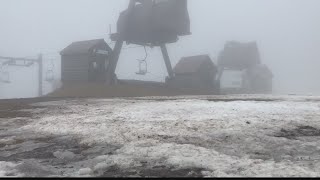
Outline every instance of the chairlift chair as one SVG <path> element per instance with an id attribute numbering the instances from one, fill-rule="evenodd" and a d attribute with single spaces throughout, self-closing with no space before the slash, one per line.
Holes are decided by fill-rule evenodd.
<path id="1" fill-rule="evenodd" d="M 147 65 L 148 67 L 147 61 L 146 61 L 148 57 L 148 53 L 145 46 L 144 45 L 145 57 L 142 59 L 137 59 L 139 62 L 139 71 L 135 73 L 138 75 L 146 75 L 148 72 Z"/>
<path id="2" fill-rule="evenodd" d="M 48 70 L 46 73 L 46 81 L 49 82 L 53 82 L 54 80 L 54 74 L 53 70 Z"/>
<path id="3" fill-rule="evenodd" d="M 139 71 L 135 73 L 138 75 L 146 75 L 148 72 L 147 66 L 147 62 L 144 60 L 140 61 L 139 62 Z"/>
<path id="4" fill-rule="evenodd" d="M 1 82 L 9 84 L 10 82 L 11 84 L 10 78 L 10 74 L 7 70 L 6 72 L 1 72 L 1 80 L 0 78 Z"/>
<path id="5" fill-rule="evenodd" d="M 5 83 L 11 83 L 10 78 L 10 74 L 8 70 L 4 70 L 4 69 L 3 65 L 0 65 L 0 82 Z"/>
<path id="6" fill-rule="evenodd" d="M 51 62 L 51 68 L 48 68 L 47 72 L 46 70 L 46 74 L 45 77 L 47 82 L 53 82 L 54 80 L 54 69 L 53 71 L 54 67 L 54 64 L 52 59 Z"/>

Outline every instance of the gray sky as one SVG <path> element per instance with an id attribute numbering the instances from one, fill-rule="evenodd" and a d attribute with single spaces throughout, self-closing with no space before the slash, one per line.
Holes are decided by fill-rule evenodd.
<path id="1" fill-rule="evenodd" d="M 275 76 L 274 84 L 276 93 L 315 93 L 320 94 L 320 10 L 320 0 L 189 0 L 189 11 L 191 20 L 192 36 L 182 37 L 178 43 L 167 46 L 174 66 L 182 56 L 202 54 L 209 54 L 215 60 L 218 54 L 222 49 L 225 42 L 230 40 L 247 41 L 258 41 L 263 63 L 271 68 Z M 13 56 L 18 57 L 33 56 L 39 53 L 44 53 L 47 61 L 54 58 L 57 77 L 59 77 L 60 60 L 57 53 L 73 41 L 103 38 L 109 43 L 109 23 L 115 32 L 115 26 L 119 13 L 127 7 L 128 0 L 0 0 L 0 56 Z M 144 49 L 126 49 L 121 56 L 117 72 L 120 78 L 127 78 L 132 77 L 136 79 L 151 80 L 162 80 L 166 73 L 160 50 L 156 48 L 149 50 L 149 69 L 152 74 L 145 77 L 136 76 L 135 72 L 139 70 L 136 59 L 144 57 Z M 36 67 L 28 69 L 13 69 L 11 75 L 14 82 L 10 85 L 0 84 L 0 94 L 8 96 L 35 96 L 37 91 Z M 22 93 L 21 87 L 25 87 Z"/>

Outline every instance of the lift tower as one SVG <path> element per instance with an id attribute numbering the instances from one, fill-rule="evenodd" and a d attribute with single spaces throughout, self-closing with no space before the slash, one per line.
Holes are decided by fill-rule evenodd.
<path id="1" fill-rule="evenodd" d="M 124 41 L 128 44 L 133 44 L 151 47 L 160 47 L 170 80 L 174 75 L 167 49 L 166 44 L 178 42 L 179 36 L 190 35 L 190 21 L 187 6 L 187 0 L 130 0 L 128 8 L 120 14 L 117 24 L 117 32 L 110 35 L 111 40 L 115 42 L 115 46 L 111 55 L 110 62 L 107 68 L 107 84 L 114 84 L 116 81 L 116 77 L 115 72 L 121 51 Z"/>

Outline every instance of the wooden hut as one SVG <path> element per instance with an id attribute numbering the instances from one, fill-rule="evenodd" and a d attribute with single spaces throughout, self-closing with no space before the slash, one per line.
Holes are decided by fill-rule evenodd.
<path id="1" fill-rule="evenodd" d="M 214 90 L 215 86 L 215 79 L 217 71 L 217 68 L 211 59 L 208 55 L 198 55 L 200 56 L 184 57 L 183 57 L 175 67 L 174 70 L 175 76 L 172 82 L 176 87 L 194 89 L 209 90 Z"/>
<path id="2" fill-rule="evenodd" d="M 104 40 L 105 39 L 97 39 L 93 40 L 74 42 L 68 46 L 60 52 L 61 58 L 61 74 L 62 82 L 104 82 L 106 79 L 106 69 L 108 65 L 109 61 L 109 55 L 111 54 L 112 50 Z"/>

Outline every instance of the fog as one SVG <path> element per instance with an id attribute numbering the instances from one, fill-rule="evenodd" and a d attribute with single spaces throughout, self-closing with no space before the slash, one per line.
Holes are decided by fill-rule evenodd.
<path id="1" fill-rule="evenodd" d="M 189 12 L 191 20 L 191 27 L 192 35 L 183 37 L 176 43 L 167 46 L 173 66 L 178 62 L 181 57 L 203 54 L 209 54 L 215 61 L 218 54 L 223 48 L 226 41 L 235 40 L 243 42 L 254 41 L 258 43 L 263 63 L 269 66 L 274 74 L 274 93 L 279 94 L 295 93 L 300 94 L 320 94 L 320 19 L 320 0 L 193 0 L 189 0 Z M 112 28 L 112 32 L 116 31 L 116 22 L 120 12 L 127 7 L 128 0 L 18 0 L 0 0 L 0 56 L 25 57 L 37 56 L 40 52 L 44 54 L 45 66 L 44 72 L 53 59 L 56 80 L 60 78 L 60 57 L 58 53 L 73 41 L 96 39 L 102 38 L 113 47 L 109 37 L 109 24 Z M 167 73 L 159 48 L 148 49 L 148 68 L 151 73 L 144 76 L 139 76 L 134 73 L 139 70 L 137 59 L 145 57 L 143 48 L 127 49 L 125 46 L 116 71 L 119 78 L 131 78 L 143 80 L 163 81 Z M 30 68 L 10 68 L 11 84 L 0 83 L 0 98 L 27 97 L 33 97 L 37 95 L 37 65 Z M 45 82 L 44 91 L 48 92 L 52 90 L 53 86 Z"/>

